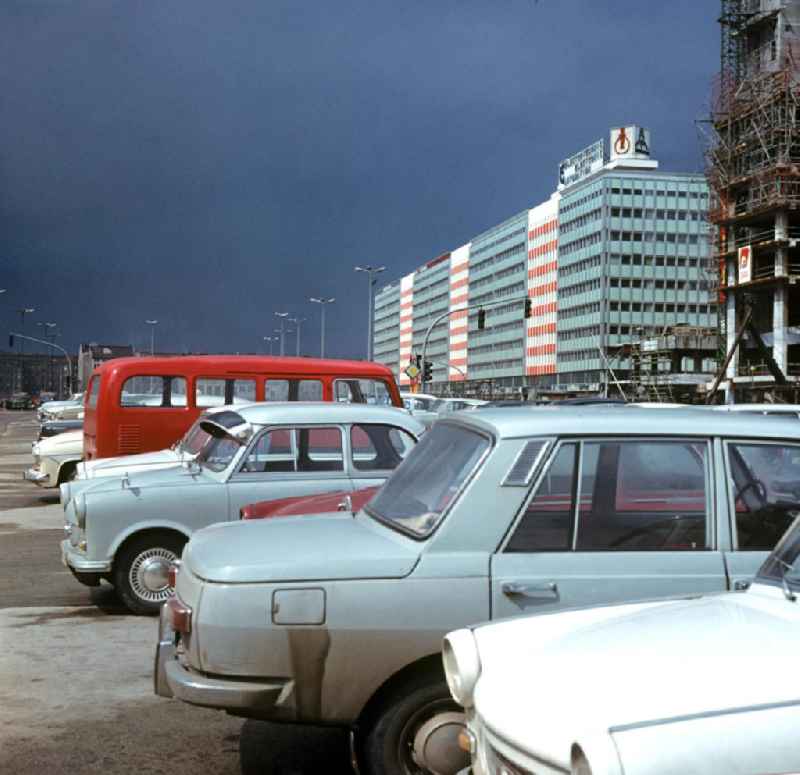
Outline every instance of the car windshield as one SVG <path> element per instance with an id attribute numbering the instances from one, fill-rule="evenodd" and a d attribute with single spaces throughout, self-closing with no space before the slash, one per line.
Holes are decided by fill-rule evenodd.
<path id="1" fill-rule="evenodd" d="M 230 464 L 241 448 L 241 445 L 235 440 L 229 436 L 211 437 L 196 459 L 204 467 L 215 472 L 220 472 L 226 469 Z"/>
<path id="2" fill-rule="evenodd" d="M 198 454 L 204 447 L 211 437 L 200 425 L 203 418 L 201 416 L 191 427 L 182 438 L 175 445 L 179 453 L 185 453 L 193 456 Z"/>
<path id="3" fill-rule="evenodd" d="M 800 590 L 800 510 L 794 510 L 794 522 L 759 570 L 756 579 L 771 584 L 787 584 L 791 589 Z"/>
<path id="4" fill-rule="evenodd" d="M 424 538 L 435 530 L 454 497 L 474 470 L 490 445 L 489 439 L 470 430 L 441 422 L 427 433 L 396 470 L 365 508 L 369 515 L 418 538 Z"/>

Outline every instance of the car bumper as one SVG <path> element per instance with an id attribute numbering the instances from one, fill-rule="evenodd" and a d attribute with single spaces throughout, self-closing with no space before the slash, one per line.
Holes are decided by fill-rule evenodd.
<path id="1" fill-rule="evenodd" d="M 226 679 L 212 678 L 187 668 L 177 659 L 176 634 L 169 623 L 166 605 L 161 608 L 159 624 L 159 634 L 154 663 L 154 692 L 161 697 L 174 697 L 193 705 L 243 712 L 268 712 L 281 706 L 294 686 L 292 680 L 249 681 L 238 679 Z"/>
<path id="2" fill-rule="evenodd" d="M 49 481 L 50 479 L 49 474 L 38 469 L 30 468 L 23 472 L 23 479 L 34 483 L 40 486 L 49 486 Z"/>
<path id="3" fill-rule="evenodd" d="M 62 562 L 66 567 L 70 568 L 79 573 L 107 573 L 111 571 L 111 561 L 103 561 L 89 560 L 70 543 L 69 539 L 65 539 L 61 543 Z"/>

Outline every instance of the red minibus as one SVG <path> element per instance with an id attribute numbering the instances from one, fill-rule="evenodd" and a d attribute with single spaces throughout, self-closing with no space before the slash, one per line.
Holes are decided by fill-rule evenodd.
<path id="1" fill-rule="evenodd" d="M 403 406 L 392 372 L 388 367 L 370 362 L 292 357 L 212 355 L 169 357 L 135 357 L 114 359 L 101 364 L 92 374 L 86 390 L 84 424 L 84 456 L 87 460 L 152 451 L 168 447 L 182 436 L 202 411 L 212 406 L 260 401 L 339 401 Z"/>

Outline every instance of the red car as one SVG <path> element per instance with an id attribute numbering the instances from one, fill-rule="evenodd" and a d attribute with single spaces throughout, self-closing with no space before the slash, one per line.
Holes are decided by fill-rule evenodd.
<path id="1" fill-rule="evenodd" d="M 243 507 L 240 512 L 241 518 L 247 520 L 296 515 L 316 514 L 350 510 L 355 512 L 361 509 L 364 504 L 369 501 L 378 490 L 379 485 L 352 491 L 341 491 L 309 496 L 298 496 L 258 502 Z M 350 503 L 345 502 L 349 495 Z"/>

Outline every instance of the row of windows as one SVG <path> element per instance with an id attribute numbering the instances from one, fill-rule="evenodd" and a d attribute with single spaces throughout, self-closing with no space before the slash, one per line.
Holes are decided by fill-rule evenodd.
<path id="1" fill-rule="evenodd" d="M 700 235 L 694 234 L 652 232 L 626 231 L 610 230 L 609 235 L 610 241 L 632 242 L 662 242 L 680 244 L 693 244 L 695 245 L 699 243 Z"/>
<path id="2" fill-rule="evenodd" d="M 558 268 L 558 275 L 560 280 L 570 276 L 587 270 L 594 267 L 598 267 L 602 265 L 602 256 L 598 254 L 576 262 L 570 265 L 564 266 Z"/>
<path id="3" fill-rule="evenodd" d="M 585 226 L 595 220 L 602 218 L 603 212 L 603 208 L 598 208 L 583 215 L 581 215 L 566 223 L 562 222 L 560 225 L 560 234 L 563 235 L 581 227 Z"/>
<path id="4" fill-rule="evenodd" d="M 609 259 L 610 264 L 615 265 L 637 265 L 663 267 L 663 266 L 670 267 L 696 267 L 705 265 L 705 260 L 697 258 L 690 258 L 679 256 L 664 256 L 660 255 L 652 256 L 644 256 L 640 254 L 623 255 L 621 254 L 610 254 Z"/>
<path id="5" fill-rule="evenodd" d="M 635 288 L 675 289 L 704 290 L 710 290 L 710 283 L 703 281 L 669 280 L 659 279 L 623 278 L 612 277 L 608 279 L 610 287 Z"/>
<path id="6" fill-rule="evenodd" d="M 515 230 L 490 242 L 486 242 L 479 248 L 470 250 L 470 258 L 480 255 L 488 251 L 492 248 L 503 242 L 518 236 L 526 234 L 526 226 Z"/>
<path id="7" fill-rule="evenodd" d="M 567 204 L 563 204 L 559 209 L 559 216 L 564 213 L 566 213 L 576 208 L 589 203 L 589 202 L 602 196 L 603 192 L 601 188 L 597 188 L 588 192 L 581 197 L 571 201 Z"/>
<path id="8" fill-rule="evenodd" d="M 663 303 L 627 302 L 609 301 L 609 311 L 622 311 L 666 313 L 688 313 L 709 314 L 715 310 L 714 305 L 707 305 Z"/>
<path id="9" fill-rule="evenodd" d="M 415 317 L 419 314 L 433 314 L 430 312 L 426 313 L 424 312 L 428 307 L 442 305 L 449 300 L 449 287 L 445 287 L 444 292 L 436 296 L 419 303 L 415 301 L 413 309 Z"/>
<path id="10" fill-rule="evenodd" d="M 644 190 L 640 188 L 622 187 L 612 187 L 610 190 L 612 194 L 616 194 L 641 196 L 646 194 L 652 196 L 672 196 L 678 198 L 687 198 L 696 199 L 702 201 L 707 201 L 709 195 L 705 192 L 666 189 Z"/>
<path id="11" fill-rule="evenodd" d="M 601 332 L 601 329 L 599 325 L 594 325 L 592 326 L 587 326 L 567 331 L 559 332 L 558 335 L 558 341 L 561 342 L 573 340 L 591 336 L 599 336 Z"/>
<path id="12" fill-rule="evenodd" d="M 600 302 L 591 302 L 593 303 L 583 304 L 572 308 L 559 311 L 559 319 L 563 320 L 578 316 L 587 315 L 600 312 Z"/>
<path id="13" fill-rule="evenodd" d="M 505 260 L 510 257 L 519 254 L 525 254 L 526 250 L 524 243 L 519 243 L 486 259 L 475 264 L 470 263 L 470 274 L 477 273 L 495 264 Z"/>
<path id="14" fill-rule="evenodd" d="M 482 330 L 476 330 L 470 331 L 470 342 L 489 336 L 492 336 L 509 331 L 518 331 L 522 325 L 521 321 L 514 321 L 496 325 L 491 325 Z M 508 305 L 508 308 L 504 306 L 493 308 L 491 312 L 501 311 L 507 309 L 519 308 L 514 305 Z M 477 312 L 472 316 L 470 316 L 470 321 L 477 320 Z"/>
<path id="15" fill-rule="evenodd" d="M 430 282 L 423 284 L 414 284 L 414 295 L 423 294 L 429 289 L 446 281 L 447 277 L 449 276 L 449 263 L 442 264 L 448 271 L 435 273 L 431 278 Z M 426 274 L 426 281 L 428 278 Z"/>
<path id="16" fill-rule="evenodd" d="M 522 348 L 524 345 L 524 339 L 512 339 L 501 342 L 473 347 L 469 347 L 469 354 L 470 356 L 483 354 L 496 351 L 505 350 L 514 347 Z"/>
<path id="17" fill-rule="evenodd" d="M 558 292 L 559 297 L 567 298 L 601 288 L 601 283 L 600 279 L 594 279 L 573 284 L 573 285 L 563 287 L 559 287 Z"/>
<path id="18" fill-rule="evenodd" d="M 506 268 L 494 274 L 485 277 L 479 280 L 472 281 L 469 286 L 471 292 L 484 286 L 501 280 L 512 275 L 524 272 L 525 268 L 525 261 Z"/>
<path id="19" fill-rule="evenodd" d="M 602 240 L 602 232 L 596 232 L 596 233 L 579 238 L 565 245 L 559 245 L 559 256 L 561 257 L 565 256 L 589 246 L 600 243 Z"/>
<path id="20" fill-rule="evenodd" d="M 468 363 L 468 371 L 472 374 L 485 372 L 498 371 L 504 369 L 520 368 L 520 360 L 518 356 L 517 358 L 507 359 L 490 362 L 476 364 Z"/>
<path id="21" fill-rule="evenodd" d="M 641 208 L 632 208 L 610 207 L 610 215 L 613 217 L 653 219 L 675 221 L 706 221 L 706 214 L 704 211 L 690 211 L 684 210 Z"/>
<path id="22" fill-rule="evenodd" d="M 598 351 L 595 349 L 583 349 L 570 352 L 558 352 L 558 360 L 560 363 L 575 362 L 598 359 Z"/>
<path id="23" fill-rule="evenodd" d="M 475 297 L 470 296 L 469 302 L 470 306 L 477 305 L 512 295 L 524 295 L 526 283 L 523 281 L 507 286 L 503 288 L 494 290 Z"/>

